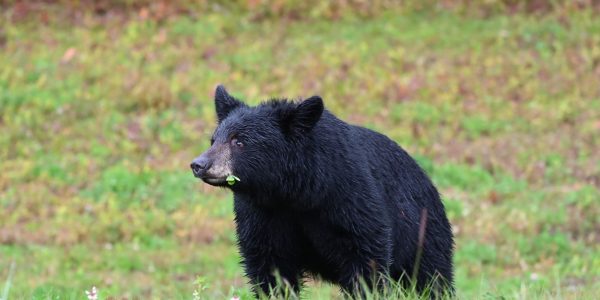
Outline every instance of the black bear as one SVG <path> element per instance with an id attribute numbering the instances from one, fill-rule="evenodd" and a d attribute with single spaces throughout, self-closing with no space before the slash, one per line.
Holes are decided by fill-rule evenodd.
<path id="1" fill-rule="evenodd" d="M 219 85 L 214 93 L 218 125 L 212 136 L 210 148 L 191 163 L 193 174 L 208 184 L 230 188 L 234 194 L 234 210 L 238 243 L 246 273 L 258 294 L 261 290 L 267 294 L 277 291 L 275 271 L 298 293 L 305 276 L 315 276 L 339 285 L 343 291 L 356 295 L 366 283 L 371 288 L 376 274 L 382 274 L 405 285 L 414 284 L 418 290 L 453 291 L 453 235 L 438 192 L 428 177 L 407 152 L 386 136 L 371 130 L 346 123 L 324 108 L 323 100 L 317 95 L 300 102 L 276 98 L 252 108 L 230 95 Z"/>

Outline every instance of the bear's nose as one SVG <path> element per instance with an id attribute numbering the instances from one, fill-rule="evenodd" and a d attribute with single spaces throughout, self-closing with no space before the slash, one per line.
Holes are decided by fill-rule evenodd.
<path id="1" fill-rule="evenodd" d="M 193 160 L 190 166 L 193 172 L 196 177 L 200 176 L 204 172 L 210 167 L 210 160 L 205 157 L 201 156 Z"/>

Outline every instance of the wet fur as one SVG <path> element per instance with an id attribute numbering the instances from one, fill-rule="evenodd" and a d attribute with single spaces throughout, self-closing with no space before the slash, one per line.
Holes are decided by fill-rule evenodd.
<path id="1" fill-rule="evenodd" d="M 435 287 L 440 290 L 452 290 L 453 275 L 452 266 L 453 236 L 438 192 L 428 177 L 403 149 L 387 137 L 374 131 L 345 123 L 323 108 L 322 99 L 313 97 L 301 103 L 284 100 L 272 100 L 255 107 L 249 107 L 230 96 L 224 90 L 216 93 L 216 103 L 219 125 L 213 136 L 215 143 L 225 143 L 234 134 L 245 142 L 243 149 L 232 150 L 232 171 L 242 180 L 233 186 L 236 229 L 239 247 L 247 275 L 251 282 L 266 293 L 275 286 L 274 269 L 299 292 L 304 276 L 313 275 L 337 284 L 345 291 L 354 292 L 359 276 L 369 279 L 375 271 L 384 273 L 408 286 L 416 258 L 421 212 L 427 208 L 428 216 L 422 256 L 416 283 L 419 290 L 423 290 L 433 277 L 440 276 Z"/>

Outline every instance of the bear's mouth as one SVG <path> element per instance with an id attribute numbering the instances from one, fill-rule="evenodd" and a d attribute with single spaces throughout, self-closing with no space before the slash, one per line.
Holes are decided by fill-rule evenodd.
<path id="1" fill-rule="evenodd" d="M 224 177 L 201 177 L 201 180 L 208 184 L 212 185 L 217 186 L 227 185 L 226 178 Z"/>

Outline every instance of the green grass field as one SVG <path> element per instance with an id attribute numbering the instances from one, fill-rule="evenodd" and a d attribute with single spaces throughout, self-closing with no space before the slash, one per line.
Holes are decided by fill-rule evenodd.
<path id="1" fill-rule="evenodd" d="M 224 83 L 232 93 L 254 104 L 272 96 L 305 97 L 320 93 L 328 109 L 346 121 L 372 128 L 391 137 L 416 157 L 440 189 L 456 235 L 456 286 L 460 299 L 591 299 L 600 294 L 600 16 L 592 10 L 556 11 L 535 15 L 522 13 L 481 16 L 448 11 L 427 12 L 385 12 L 369 17 L 343 16 L 335 19 L 251 18 L 238 12 L 215 12 L 194 16 L 178 15 L 163 19 L 146 18 L 143 13 L 130 15 L 83 13 L 67 17 L 54 5 L 43 12 L 15 20 L 16 10 L 3 6 L 0 27 L 0 294 L 9 284 L 8 299 L 85 299 L 85 291 L 96 285 L 102 299 L 191 299 L 195 289 L 201 299 L 228 299 L 233 296 L 251 297 L 236 251 L 231 194 L 196 181 L 189 169 L 189 161 L 206 149 L 216 120 L 211 96 L 217 83 Z M 341 298 L 335 287 L 314 281 L 304 295 L 306 299 Z"/>

